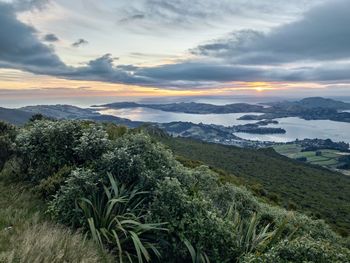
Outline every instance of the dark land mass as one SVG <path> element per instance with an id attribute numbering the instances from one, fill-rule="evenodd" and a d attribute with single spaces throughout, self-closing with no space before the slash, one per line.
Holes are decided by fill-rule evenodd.
<path id="1" fill-rule="evenodd" d="M 215 142 L 227 144 L 241 145 L 242 139 L 232 134 L 235 132 L 240 132 L 262 134 L 283 133 L 286 131 L 280 128 L 260 127 L 276 121 L 267 120 L 258 122 L 255 124 L 250 124 L 227 127 L 218 125 L 198 124 L 187 122 L 174 122 L 162 124 L 160 123 L 152 123 L 152 125 L 162 128 L 174 136 L 178 136 L 199 139 L 210 142 Z M 40 114 L 47 117 L 57 119 L 68 119 L 91 120 L 99 122 L 111 122 L 115 124 L 122 125 L 132 128 L 145 124 L 145 122 L 135 121 L 110 115 L 103 115 L 97 112 L 93 109 L 76 107 L 71 105 L 39 105 L 23 107 L 19 110 L 8 110 L 5 117 L 0 119 L 16 124 L 23 124 L 29 120 L 34 114 Z M 18 119 L 15 115 L 21 112 L 26 117 Z M 246 146 L 250 146 L 247 144 L 253 144 L 248 142 L 243 145 Z"/>
<path id="2" fill-rule="evenodd" d="M 250 112 L 265 113 L 261 115 L 247 115 L 240 118 L 242 120 L 262 120 L 289 117 L 299 117 L 306 120 L 330 120 L 344 122 L 350 122 L 350 113 L 341 111 L 350 110 L 350 103 L 319 97 L 311 97 L 296 101 L 287 101 L 268 103 L 268 107 L 260 105 L 254 105 L 245 103 L 241 103 L 222 105 L 216 105 L 201 103 L 197 103 L 193 102 L 187 103 L 155 104 L 142 104 L 131 102 L 125 102 L 106 104 L 100 106 L 117 109 L 142 107 L 171 112 L 178 112 L 196 114 L 213 114 L 236 113 L 248 113 Z"/>
<path id="3" fill-rule="evenodd" d="M 233 132 L 241 132 L 255 134 L 285 134 L 286 132 L 286 130 L 282 128 L 261 127 L 260 126 L 259 122 L 257 122 L 257 123 L 241 125 L 233 126 L 232 129 Z M 264 121 L 263 123 L 263 126 L 267 125 Z"/>
<path id="4" fill-rule="evenodd" d="M 143 124 L 143 122 L 133 121 L 127 119 L 109 115 L 102 115 L 93 109 L 80 108 L 75 106 L 69 105 L 39 105 L 35 106 L 29 106 L 21 108 L 21 110 L 33 114 L 41 114 L 48 117 L 58 119 L 68 119 L 93 120 L 99 122 L 110 122 L 121 125 L 124 125 L 132 128 L 137 127 Z"/>
<path id="5" fill-rule="evenodd" d="M 25 123 L 34 115 L 28 112 L 16 109 L 12 109 L 2 108 L 0 106 L 0 120 L 7 121 L 5 122 L 11 123 L 17 125 L 21 125 Z"/>
<path id="6" fill-rule="evenodd" d="M 215 114 L 234 113 L 257 112 L 263 112 L 264 108 L 263 106 L 244 103 L 240 103 L 224 105 L 215 105 L 203 103 L 187 102 L 176 103 L 166 104 L 142 104 L 131 102 L 121 102 L 119 103 L 114 103 L 102 105 L 101 106 L 115 109 L 130 108 L 142 107 L 155 109 L 170 112 L 178 112 L 196 114 Z"/>

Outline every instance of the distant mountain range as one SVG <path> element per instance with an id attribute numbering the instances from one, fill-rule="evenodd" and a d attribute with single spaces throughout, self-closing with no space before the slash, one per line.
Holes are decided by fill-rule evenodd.
<path id="1" fill-rule="evenodd" d="M 216 105 L 192 102 L 188 103 L 152 104 L 141 104 L 133 102 L 123 102 L 100 105 L 99 107 L 118 109 L 141 107 L 145 107 L 170 112 L 177 112 L 197 114 L 205 114 L 244 113 L 256 112 L 263 113 L 262 115 L 244 115 L 239 119 L 246 120 L 254 120 L 261 121 L 254 124 L 229 127 L 222 127 L 214 125 L 198 124 L 181 122 L 162 124 L 154 123 L 154 125 L 162 128 L 176 136 L 199 138 L 210 142 L 217 141 L 225 143 L 235 143 L 236 139 L 240 139 L 233 135 L 234 132 L 242 132 L 263 134 L 278 133 L 286 132 L 282 129 L 262 127 L 261 120 L 271 121 L 277 118 L 290 117 L 299 117 L 308 120 L 331 120 L 345 122 L 350 122 L 350 112 L 343 112 L 350 109 L 350 103 L 319 97 L 312 97 L 296 101 L 288 101 L 269 103 L 262 105 L 257 105 L 244 103 L 240 103 L 224 105 Z M 81 108 L 70 105 L 38 105 L 34 106 L 28 106 L 17 109 L 10 109 L 0 108 L 0 119 L 14 124 L 19 125 L 26 123 L 34 114 L 41 114 L 45 116 L 57 119 L 69 119 L 92 120 L 100 122 L 109 122 L 130 127 L 138 127 L 146 123 L 144 122 L 131 120 L 110 115 L 103 115 L 98 112 L 96 108 Z"/>
<path id="2" fill-rule="evenodd" d="M 143 124 L 143 122 L 134 121 L 109 115 L 103 115 L 99 113 L 92 109 L 80 108 L 75 106 L 69 105 L 43 105 L 29 106 L 23 107 L 19 109 L 12 109 L 0 108 L 0 120 L 6 121 L 10 123 L 18 125 L 22 125 L 28 121 L 33 115 L 37 114 L 41 114 L 48 117 L 58 119 L 71 119 L 88 120 L 92 120 L 100 122 L 112 122 L 117 124 L 124 125 L 130 127 L 137 127 Z"/>
<path id="3" fill-rule="evenodd" d="M 297 109 L 315 109 L 319 108 L 331 110 L 350 110 L 350 103 L 319 97 L 309 97 L 311 98 L 306 98 L 299 101 L 285 101 L 270 103 L 263 103 L 268 106 L 244 103 L 239 103 L 223 105 L 215 105 L 203 103 L 187 102 L 163 104 L 143 104 L 132 102 L 121 102 L 99 105 L 99 107 L 104 107 L 116 109 L 131 108 L 142 107 L 154 109 L 171 112 L 178 112 L 196 114 L 205 114 L 242 113 L 256 112 L 265 113 L 274 113 L 275 110 L 291 111 Z"/>
<path id="4" fill-rule="evenodd" d="M 170 112 L 178 112 L 194 114 L 213 114 L 236 113 L 261 112 L 264 110 L 264 106 L 244 103 L 239 103 L 223 105 L 216 105 L 203 103 L 187 102 L 176 103 L 164 104 L 141 104 L 133 102 L 120 102 L 116 103 L 113 103 L 101 105 L 99 106 L 116 109 L 131 108 L 141 107 L 155 109 Z"/>
<path id="5" fill-rule="evenodd" d="M 22 110 L 14 109 L 9 109 L 0 107 L 0 120 L 17 125 L 20 125 L 25 123 L 31 118 L 33 114 Z"/>
<path id="6" fill-rule="evenodd" d="M 308 97 L 310 98 L 306 98 L 299 101 L 291 101 L 293 102 L 287 101 L 271 103 L 268 104 L 274 107 L 283 107 L 281 108 L 290 107 L 299 107 L 311 109 L 320 108 L 339 110 L 350 110 L 350 103 L 348 103 L 336 100 L 320 97 Z"/>

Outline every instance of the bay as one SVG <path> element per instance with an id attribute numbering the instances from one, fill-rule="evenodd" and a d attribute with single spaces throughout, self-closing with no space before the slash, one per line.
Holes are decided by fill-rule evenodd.
<path id="1" fill-rule="evenodd" d="M 257 121 L 251 120 L 238 120 L 238 118 L 244 115 L 248 114 L 253 115 L 257 115 L 262 114 L 253 112 L 249 113 L 240 113 L 218 114 L 191 114 L 185 113 L 167 112 L 159 110 L 141 107 L 136 108 L 116 109 L 105 109 L 97 111 L 102 114 L 111 115 L 132 120 L 133 121 L 155 122 L 162 123 L 176 122 L 178 121 L 187 122 L 191 122 L 197 124 L 201 123 L 206 124 L 211 124 L 227 126 L 238 125 L 242 124 L 253 123 Z"/>
<path id="2" fill-rule="evenodd" d="M 286 134 L 274 134 L 262 135 L 258 134 L 234 133 L 239 137 L 250 140 L 264 141 L 283 142 L 288 142 L 293 141 L 297 139 L 301 140 L 306 138 L 313 139 L 317 138 L 320 139 L 331 139 L 337 142 L 343 141 L 349 143 L 350 143 L 350 123 L 332 121 L 328 120 L 306 120 L 296 117 L 290 117 L 286 118 L 280 118 L 276 119 L 280 124 L 271 124 L 265 127 L 280 127 L 286 130 Z"/>
<path id="3" fill-rule="evenodd" d="M 350 123 L 339 122 L 327 120 L 306 120 L 296 117 L 290 117 L 286 118 L 280 118 L 276 119 L 280 124 L 270 124 L 266 127 L 282 128 L 286 130 L 286 134 L 261 134 L 234 133 L 239 137 L 250 140 L 263 141 L 286 142 L 293 141 L 297 139 L 301 140 L 307 138 L 331 139 L 334 141 L 342 141 L 350 143 Z M 194 114 L 167 112 L 148 108 L 138 107 L 139 108 L 119 109 L 103 109 L 99 110 L 100 113 L 129 119 L 135 121 L 154 122 L 163 123 L 179 121 L 186 122 L 221 125 L 228 126 L 252 123 L 257 121 L 252 121 L 238 120 L 238 118 L 247 114 L 258 115 L 262 113 L 242 113 L 220 114 Z"/>

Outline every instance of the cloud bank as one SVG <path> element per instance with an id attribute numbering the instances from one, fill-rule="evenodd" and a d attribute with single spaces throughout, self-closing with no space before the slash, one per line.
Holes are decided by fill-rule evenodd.
<path id="1" fill-rule="evenodd" d="M 285 81 L 346 82 L 350 80 L 350 26 L 350 6 L 347 0 L 335 0 L 316 7 L 305 13 L 301 19 L 272 29 L 267 33 L 254 30 L 246 30 L 235 32 L 224 38 L 212 41 L 192 49 L 193 58 L 174 63 L 151 67 L 139 67 L 132 65 L 117 65 L 111 54 L 107 54 L 87 62 L 84 66 L 74 67 L 65 64 L 58 56 L 53 48 L 41 42 L 35 29 L 17 19 L 17 7 L 0 1 L 0 67 L 18 69 L 38 74 L 49 75 L 65 79 L 102 81 L 116 83 L 183 89 L 196 86 L 206 86 L 210 83 L 222 83 L 234 81 Z M 151 6 L 159 8 L 154 15 L 172 16 L 187 8 L 189 19 L 210 14 L 202 14 L 208 7 L 208 1 L 193 1 L 200 7 L 190 10 L 188 1 L 176 0 L 175 2 L 154 0 L 145 2 Z M 46 35 L 44 39 L 48 42 L 53 42 L 59 39 L 54 35 Z M 148 14 L 140 13 L 131 18 L 138 20 L 144 19 Z M 81 39 L 72 45 L 77 46 L 84 44 L 87 40 Z M 40 1 L 25 1 L 36 6 Z"/>
<path id="2" fill-rule="evenodd" d="M 276 28 L 267 33 L 249 30 L 234 32 L 226 38 L 214 41 L 208 44 L 201 45 L 193 50 L 193 54 L 206 56 L 223 58 L 231 63 L 246 64 L 264 64 L 289 63 L 299 61 L 328 61 L 341 60 L 350 58 L 350 20 L 350 3 L 346 0 L 335 0 L 313 9 L 306 13 L 302 19 Z"/>

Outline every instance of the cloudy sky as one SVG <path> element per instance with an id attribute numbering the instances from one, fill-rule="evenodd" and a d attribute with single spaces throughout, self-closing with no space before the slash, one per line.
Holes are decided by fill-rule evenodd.
<path id="1" fill-rule="evenodd" d="M 0 103 L 7 100 L 42 98 L 65 98 L 78 97 L 85 98 L 124 97 L 224 95 L 258 94 L 282 96 L 305 95 L 350 96 L 350 0 L 192 0 L 132 0 L 124 1 L 106 0 L 102 1 L 82 0 L 0 0 Z"/>

